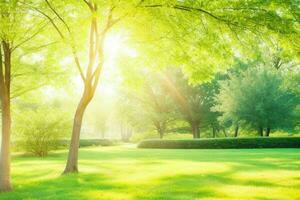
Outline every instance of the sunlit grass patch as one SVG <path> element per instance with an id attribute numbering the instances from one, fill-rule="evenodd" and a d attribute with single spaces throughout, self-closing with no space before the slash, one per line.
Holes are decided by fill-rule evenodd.
<path id="1" fill-rule="evenodd" d="M 80 149 L 79 168 L 80 174 L 61 176 L 66 158 L 66 151 L 55 152 L 46 158 L 26 157 L 19 155 L 13 157 L 12 170 L 13 176 L 14 192 L 10 193 L 0 194 L 0 199 L 9 200 L 30 199 L 39 200 L 68 199 L 77 200 L 86 199 L 121 200 L 159 199 L 163 200 L 218 199 L 295 199 L 300 198 L 300 167 L 299 163 L 300 149 L 279 149 L 203 150 L 169 150 L 137 149 L 130 146 L 116 146 L 114 147 L 97 147 Z"/>

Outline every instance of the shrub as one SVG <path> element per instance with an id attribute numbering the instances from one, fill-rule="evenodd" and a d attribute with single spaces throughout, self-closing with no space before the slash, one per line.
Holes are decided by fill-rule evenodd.
<path id="1" fill-rule="evenodd" d="M 137 143 L 144 140 L 149 139 L 159 138 L 159 134 L 158 136 L 157 132 L 153 131 L 146 131 L 148 132 L 137 133 L 133 134 L 131 138 L 130 139 L 131 142 Z"/>
<path id="2" fill-rule="evenodd" d="M 106 139 L 81 139 L 80 142 L 80 147 L 96 146 L 110 146 L 114 145 L 114 142 L 112 140 Z"/>
<path id="3" fill-rule="evenodd" d="M 18 137 L 17 144 L 16 143 L 17 148 L 24 151 L 28 153 L 32 153 L 37 156 L 43 157 L 48 155 L 48 152 L 52 150 L 58 149 L 59 145 L 59 139 L 65 136 L 65 133 L 70 132 L 69 124 L 65 117 L 62 113 L 58 111 L 56 112 L 52 109 L 41 109 L 37 110 L 33 110 L 25 112 L 17 118 L 18 126 L 16 129 Z"/>
<path id="4" fill-rule="evenodd" d="M 221 138 L 207 139 L 173 140 L 145 140 L 139 143 L 138 148 L 151 148 L 172 149 L 231 149 L 254 148 L 300 148 L 300 137 L 270 137 L 272 138 L 265 137 L 260 138 Z"/>
<path id="5" fill-rule="evenodd" d="M 115 141 L 107 139 L 80 139 L 80 143 L 79 146 L 81 147 L 98 146 L 111 146 L 115 144 Z M 68 147 L 68 146 L 70 142 L 69 140 L 60 140 L 60 146 L 67 147 Z"/>

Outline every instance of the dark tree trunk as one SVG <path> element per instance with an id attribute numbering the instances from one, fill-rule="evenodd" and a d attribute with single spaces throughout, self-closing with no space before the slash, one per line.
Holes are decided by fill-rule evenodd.
<path id="1" fill-rule="evenodd" d="M 163 139 L 164 134 L 162 130 L 159 131 L 160 139 Z"/>
<path id="2" fill-rule="evenodd" d="M 193 137 L 194 139 L 199 138 L 200 138 L 200 130 L 199 125 L 194 123 L 193 125 L 192 123 L 192 129 Z"/>
<path id="3" fill-rule="evenodd" d="M 219 134 L 219 130 L 220 131 L 217 127 L 215 131 L 216 131 L 216 136 L 220 135 Z"/>
<path id="4" fill-rule="evenodd" d="M 271 128 L 269 127 L 267 127 L 266 132 L 266 136 L 269 137 L 271 130 Z"/>
<path id="5" fill-rule="evenodd" d="M 3 41 L 0 45 L 0 97 L 1 101 L 2 119 L 2 140 L 1 144 L 0 167 L 0 192 L 4 192 L 12 190 L 10 178 L 10 146 L 11 124 L 10 99 L 10 89 L 11 67 L 11 50 L 8 42 Z M 3 46 L 4 57 L 4 61 L 2 58 L 2 48 Z"/>
<path id="6" fill-rule="evenodd" d="M 259 136 L 263 137 L 263 127 L 259 127 L 258 130 L 258 132 Z"/>
<path id="7" fill-rule="evenodd" d="M 238 124 L 235 128 L 234 137 L 238 137 L 239 128 Z"/>
<path id="8" fill-rule="evenodd" d="M 225 137 L 227 137 L 227 134 L 225 128 L 223 128 L 223 132 Z"/>
<path id="9" fill-rule="evenodd" d="M 70 144 L 69 149 L 69 151 L 67 163 L 64 171 L 63 174 L 72 173 L 77 173 L 78 171 L 78 154 L 80 138 L 80 132 L 81 130 L 84 113 L 90 101 L 93 94 L 90 94 L 90 92 L 86 87 L 85 90 L 81 99 L 77 107 L 77 109 L 74 117 L 72 135 Z"/>
<path id="10" fill-rule="evenodd" d="M 213 138 L 216 138 L 216 130 L 213 126 L 212 130 L 213 134 Z"/>

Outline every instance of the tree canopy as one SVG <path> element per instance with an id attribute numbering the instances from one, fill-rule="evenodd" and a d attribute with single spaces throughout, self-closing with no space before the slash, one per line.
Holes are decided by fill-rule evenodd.
<path id="1" fill-rule="evenodd" d="M 194 138 L 200 138 L 199 130 L 204 129 L 204 135 L 209 135 L 209 129 L 213 129 L 213 137 L 221 128 L 226 138 L 228 129 L 235 127 L 236 133 L 241 124 L 262 131 L 265 127 L 269 136 L 270 130 L 290 127 L 294 130 L 299 112 L 299 51 L 300 47 L 299 26 L 300 17 L 298 0 L 275 1 L 271 0 L 226 0 L 222 1 L 188 0 L 130 0 L 126 1 L 74 0 L 1 0 L 0 5 L 0 91 L 2 126 L 0 165 L 0 191 L 11 191 L 10 170 L 11 131 L 18 127 L 23 126 L 29 119 L 22 115 L 26 108 L 39 111 L 28 112 L 34 122 L 32 129 L 43 130 L 40 125 L 44 119 L 38 117 L 48 112 L 58 112 L 59 109 L 43 110 L 45 104 L 53 107 L 58 104 L 60 109 L 74 114 L 68 157 L 64 173 L 78 173 L 78 150 L 82 130 L 93 130 L 89 126 L 95 125 L 97 120 L 101 120 L 95 129 L 107 129 L 108 124 L 119 124 L 122 130 L 126 121 L 126 139 L 133 132 L 142 132 L 154 127 L 161 137 L 172 131 L 193 133 Z M 90 103 L 95 115 L 97 108 L 104 111 L 91 121 Z M 52 126 L 53 118 L 46 120 L 51 130 L 56 128 Z M 20 114 L 24 119 L 15 120 L 14 113 Z M 84 117 L 87 112 L 89 123 L 85 123 Z M 119 91 L 126 91 L 126 95 Z"/>

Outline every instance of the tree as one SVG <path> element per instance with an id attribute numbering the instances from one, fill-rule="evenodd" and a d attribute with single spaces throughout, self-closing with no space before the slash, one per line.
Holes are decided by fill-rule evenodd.
<path id="1" fill-rule="evenodd" d="M 10 191 L 12 188 L 10 181 L 10 150 L 11 128 L 11 99 L 19 96 L 27 92 L 45 85 L 46 83 L 41 74 L 48 74 L 49 71 L 42 67 L 37 67 L 35 61 L 29 63 L 25 61 L 22 58 L 30 57 L 37 49 L 42 50 L 50 40 L 41 36 L 44 28 L 48 25 L 45 21 L 38 18 L 32 13 L 28 12 L 28 8 L 22 6 L 20 1 L 16 0 L 10 1 L 0 1 L 0 27 L 1 31 L 0 36 L 0 96 L 1 104 L 2 126 L 2 137 L 0 161 L 0 191 Z M 26 81 L 24 81 L 24 76 L 26 76 Z M 39 41 L 43 41 L 43 43 L 38 43 Z M 35 76 L 39 73 L 39 77 Z"/>
<path id="2" fill-rule="evenodd" d="M 155 129 L 159 135 L 161 139 L 163 138 L 168 129 L 169 124 L 173 121 L 174 116 L 176 115 L 173 102 L 164 89 L 162 81 L 160 75 L 157 73 L 147 71 L 147 75 L 151 75 L 148 77 L 146 77 L 140 88 L 136 89 L 131 89 L 129 96 L 132 100 L 133 104 L 136 101 L 135 106 L 138 106 L 139 110 L 137 114 L 137 118 L 146 118 L 149 119 L 144 122 L 149 121 Z"/>
<path id="3" fill-rule="evenodd" d="M 10 44 L 6 41 L 2 41 L 2 45 L 0 47 L 0 91 L 1 102 L 2 120 L 2 136 L 0 166 L 0 191 L 7 191 L 11 190 L 10 175 L 10 146 L 11 124 L 10 99 L 10 79 L 11 71 L 10 73 L 11 67 L 11 49 Z M 4 57 L 3 61 L 2 49 L 3 49 Z"/>
<path id="4" fill-rule="evenodd" d="M 84 85 L 83 93 L 77 107 L 74 118 L 72 134 L 68 157 L 67 163 L 63 174 L 78 172 L 78 153 L 80 133 L 84 114 L 87 107 L 93 98 L 96 90 L 104 63 L 105 52 L 104 51 L 104 45 L 105 39 L 110 29 L 124 17 L 129 14 L 129 11 L 119 15 L 114 16 L 116 7 L 113 3 L 101 5 L 96 1 L 87 1 L 83 0 L 81 3 L 85 4 L 87 9 L 89 10 L 90 18 L 89 22 L 90 24 L 90 29 L 88 39 L 89 43 L 88 52 L 88 63 L 85 69 L 85 74 L 82 66 L 74 43 L 76 39 L 68 23 L 63 18 L 52 4 L 48 0 L 44 0 L 48 8 L 52 11 L 52 15 L 56 16 L 63 25 L 63 26 L 66 31 L 64 33 L 50 15 L 39 9 L 35 9 L 48 19 L 57 31 L 61 38 L 63 40 L 69 44 L 72 50 L 72 54 L 77 68 Z M 104 16 L 101 16 L 106 20 L 100 21 L 100 10 L 105 11 L 108 7 L 108 11 L 104 12 Z M 136 6 L 135 4 L 131 4 L 131 6 Z M 102 28 L 98 26 L 102 24 Z"/>
<path id="5" fill-rule="evenodd" d="M 263 66 L 259 66 L 252 68 L 250 68 L 238 75 L 232 75 L 230 79 L 221 83 L 221 87 L 220 94 L 217 95 L 218 106 L 216 106 L 217 110 L 232 119 L 237 119 L 252 128 L 258 130 L 258 135 L 263 136 L 263 131 L 266 131 L 265 136 L 269 136 L 272 129 L 281 128 L 293 125 L 292 120 L 294 116 L 294 110 L 299 102 L 299 98 L 287 88 L 283 88 L 284 77 L 276 70 L 271 67 Z"/>
<path id="6" fill-rule="evenodd" d="M 96 90 L 104 61 L 104 54 L 103 43 L 107 34 L 115 24 L 118 24 L 125 16 L 129 16 L 138 10 L 145 15 L 139 19 L 139 23 L 143 22 L 150 23 L 156 33 L 152 34 L 160 37 L 161 30 L 176 32 L 173 27 L 168 26 L 168 22 L 172 13 L 176 14 L 171 24 L 181 24 L 185 26 L 180 27 L 181 32 L 192 29 L 188 35 L 189 42 L 195 38 L 191 33 L 196 33 L 197 36 L 204 35 L 197 44 L 191 48 L 187 41 L 184 46 L 180 43 L 172 54 L 173 58 L 178 57 L 188 57 L 180 62 L 190 63 L 193 57 L 203 60 L 207 57 L 207 50 L 217 51 L 215 59 L 205 59 L 206 63 L 201 61 L 201 68 L 206 73 L 201 73 L 190 65 L 185 65 L 186 71 L 190 73 L 192 78 L 197 79 L 201 81 L 209 79 L 219 65 L 230 62 L 229 56 L 233 54 L 233 49 L 229 48 L 233 37 L 235 42 L 240 41 L 239 34 L 243 35 L 242 39 L 249 39 L 249 31 L 258 34 L 257 24 L 253 23 L 259 18 L 264 18 L 264 24 L 259 24 L 262 28 L 258 30 L 265 30 L 266 25 L 272 31 L 283 31 L 283 33 L 290 34 L 290 38 L 295 36 L 294 22 L 290 15 L 282 17 L 278 16 L 275 11 L 271 10 L 272 5 L 254 1 L 250 6 L 240 1 L 234 4 L 230 0 L 225 3 L 218 3 L 213 6 L 204 5 L 202 9 L 200 2 L 193 3 L 184 1 L 180 2 L 174 0 L 169 3 L 165 3 L 165 1 L 159 1 L 157 5 L 147 1 L 110 2 L 102 3 L 95 0 L 85 1 L 87 0 L 80 1 L 86 5 L 89 10 L 91 15 L 90 22 L 89 49 L 88 64 L 86 68 L 86 74 L 83 73 L 83 69 L 79 61 L 76 51 L 72 43 L 78 39 L 74 39 L 74 34 L 69 25 L 49 2 L 50 1 L 44 0 L 53 14 L 66 30 L 67 36 L 47 13 L 37 10 L 49 20 L 64 41 L 71 43 L 72 50 L 75 62 L 84 84 L 84 90 L 74 118 L 74 124 L 67 165 L 65 169 L 65 173 L 78 172 L 78 146 L 81 126 L 84 113 L 86 108 L 92 99 Z M 192 18 L 200 14 L 201 18 L 197 23 L 193 23 L 194 27 L 189 27 Z M 137 18 L 132 17 L 127 21 L 126 26 L 130 27 L 129 23 L 134 20 L 134 26 L 137 26 Z M 203 47 L 210 47 L 199 50 L 198 44 L 205 41 L 209 41 Z M 187 13 L 184 23 L 176 23 L 183 19 L 179 12 Z M 164 14 L 159 23 L 153 19 L 158 19 L 160 14 Z M 233 5 L 233 9 L 224 9 L 225 5 Z M 273 26 L 275 21 L 277 25 L 287 22 L 286 26 Z M 215 31 L 216 24 L 224 35 Z M 199 23 L 203 23 L 202 30 L 196 28 Z M 147 35 L 153 31 L 143 29 L 143 33 L 149 32 Z M 266 12 L 260 8 L 265 7 L 270 10 Z M 163 44 L 164 47 L 168 46 L 169 41 Z M 102 31 L 97 27 L 102 24 Z M 203 31 L 209 34 L 198 34 Z M 169 9 L 174 10 L 170 15 Z M 298 9 L 292 6 L 293 11 Z M 104 11 L 100 14 L 100 8 Z M 157 12 L 158 8 L 163 12 Z M 226 51 L 220 51 L 223 47 Z M 105 20 L 101 21 L 100 16 Z M 275 5 L 280 7 L 280 3 Z M 216 60 L 216 62 L 211 62 L 211 60 Z M 285 7 L 284 15 L 287 9 Z M 108 8 L 108 12 L 104 10 Z M 72 19 L 72 23 L 76 20 Z M 265 31 L 266 35 L 269 32 Z"/>
<path id="7" fill-rule="evenodd" d="M 173 76 L 170 76 L 171 72 L 168 72 L 169 75 L 164 76 L 164 86 L 166 91 L 173 99 L 176 103 L 182 115 L 184 120 L 186 120 L 189 124 L 194 138 L 200 138 L 200 125 L 202 125 L 204 118 L 205 109 L 204 102 L 204 96 L 202 93 L 201 86 L 197 85 L 193 86 L 189 84 L 188 79 L 184 78 L 182 73 L 178 71 L 173 72 Z"/>
<path id="8" fill-rule="evenodd" d="M 226 79 L 226 75 L 219 73 L 217 73 L 211 81 L 200 85 L 202 97 L 203 99 L 203 113 L 204 117 L 203 122 L 203 126 L 207 127 L 212 129 L 212 136 L 213 138 L 217 137 L 217 132 L 218 134 L 219 130 L 223 129 L 223 132 L 226 133 L 225 131 L 226 125 L 219 122 L 218 118 L 219 118 L 221 114 L 213 109 L 217 102 L 216 103 L 215 95 L 219 93 L 219 91 L 220 87 L 218 82 L 221 80 Z"/>
<path id="9" fill-rule="evenodd" d="M 256 55 L 257 50 L 265 46 L 269 48 L 274 46 L 274 42 L 280 48 L 289 53 L 298 56 L 297 52 L 299 40 L 299 28 L 296 26 L 299 19 L 297 4 L 295 0 L 282 2 L 249 0 L 251 1 L 220 1 L 211 3 L 200 1 L 178 1 L 175 0 L 166 2 L 162 1 L 152 2 L 145 1 L 141 6 L 155 10 L 159 10 L 161 20 L 170 28 L 164 39 L 169 40 L 174 44 L 176 44 L 176 48 L 172 48 L 166 47 L 166 52 L 172 55 L 177 65 L 180 65 L 184 72 L 189 77 L 190 81 L 197 82 L 203 82 L 211 79 L 216 71 L 230 66 L 234 61 L 234 57 L 252 58 Z M 157 29 L 166 30 L 157 25 Z"/>

